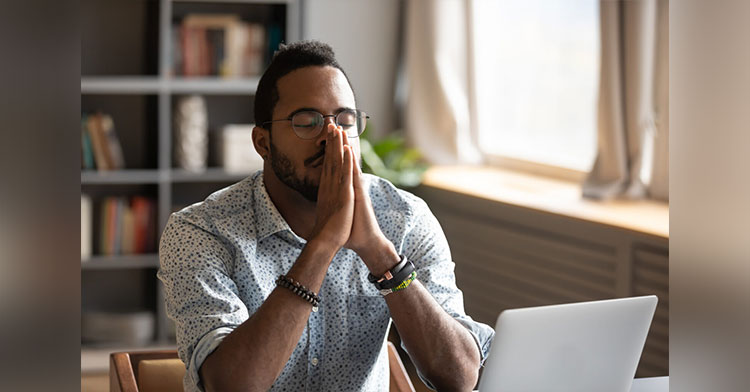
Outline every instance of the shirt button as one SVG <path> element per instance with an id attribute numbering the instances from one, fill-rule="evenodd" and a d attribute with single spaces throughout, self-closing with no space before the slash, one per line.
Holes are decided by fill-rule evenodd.
<path id="1" fill-rule="evenodd" d="M 318 362 L 318 359 L 317 358 L 313 358 L 311 361 L 311 362 L 313 366 L 317 366 Z"/>

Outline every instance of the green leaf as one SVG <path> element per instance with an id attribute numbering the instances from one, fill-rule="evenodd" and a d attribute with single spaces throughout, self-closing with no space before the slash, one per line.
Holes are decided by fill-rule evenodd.
<path id="1" fill-rule="evenodd" d="M 422 162 L 422 155 L 419 150 L 407 147 L 404 138 L 399 134 L 392 134 L 376 142 L 372 142 L 368 138 L 369 133 L 365 132 L 360 139 L 360 145 L 364 171 L 386 179 L 399 187 L 415 187 L 421 183 L 422 177 L 427 168 L 426 164 Z"/>

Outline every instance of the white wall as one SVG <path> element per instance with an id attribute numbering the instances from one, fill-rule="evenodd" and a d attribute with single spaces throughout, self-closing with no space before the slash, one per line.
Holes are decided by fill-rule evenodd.
<path id="1" fill-rule="evenodd" d="M 332 45 L 339 61 L 353 84 L 358 101 L 358 107 L 370 114 L 374 133 L 380 136 L 393 130 L 394 123 L 393 96 L 398 43 L 398 24 L 399 0 L 308 0 L 303 3 L 303 30 L 302 35 L 304 39 L 316 39 Z"/>

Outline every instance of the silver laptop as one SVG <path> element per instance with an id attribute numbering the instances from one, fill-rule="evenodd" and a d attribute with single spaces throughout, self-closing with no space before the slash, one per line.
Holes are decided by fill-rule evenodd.
<path id="1" fill-rule="evenodd" d="M 556 391 L 587 392 L 629 392 L 657 303 L 657 296 L 648 296 L 506 310 L 499 315 L 489 356 L 485 364 L 479 387 L 480 392 Z"/>

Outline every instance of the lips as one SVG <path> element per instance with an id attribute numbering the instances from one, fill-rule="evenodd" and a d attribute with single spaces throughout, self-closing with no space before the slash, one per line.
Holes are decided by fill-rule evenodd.
<path id="1" fill-rule="evenodd" d="M 314 168 L 316 168 L 322 164 L 324 160 L 323 156 L 318 157 L 320 158 L 314 160 L 311 164 L 310 166 Z"/>
<path id="2" fill-rule="evenodd" d="M 311 157 L 305 160 L 305 165 L 307 166 L 316 167 L 322 164 L 325 152 L 325 150 L 323 150 Z"/>

